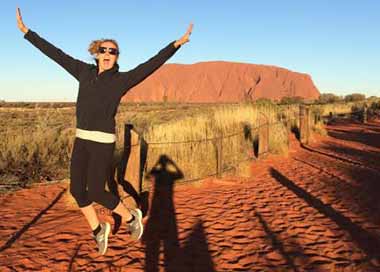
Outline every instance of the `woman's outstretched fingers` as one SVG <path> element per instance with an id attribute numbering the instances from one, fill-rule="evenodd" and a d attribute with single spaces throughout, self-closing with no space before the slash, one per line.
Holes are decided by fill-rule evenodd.
<path id="1" fill-rule="evenodd" d="M 190 24 L 187 30 L 186 34 L 191 35 L 193 27 L 193 23 L 190 23 Z"/>
<path id="2" fill-rule="evenodd" d="M 185 34 L 182 38 L 183 39 L 183 43 L 185 43 L 189 41 L 189 36 L 191 35 L 193 27 L 193 23 L 190 23 L 190 24 Z"/>
<path id="3" fill-rule="evenodd" d="M 190 24 L 186 32 L 180 39 L 176 41 L 175 46 L 177 47 L 184 44 L 189 41 L 189 36 L 191 35 L 193 27 L 193 23 L 190 23 Z"/>
<path id="4" fill-rule="evenodd" d="M 24 24 L 22 20 L 21 12 L 19 8 L 17 6 L 16 12 L 16 16 L 18 27 L 24 34 L 28 31 L 28 29 Z"/>

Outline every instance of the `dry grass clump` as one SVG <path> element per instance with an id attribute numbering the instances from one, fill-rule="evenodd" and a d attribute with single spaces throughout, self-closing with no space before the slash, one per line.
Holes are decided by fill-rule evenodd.
<path id="1" fill-rule="evenodd" d="M 289 132 L 286 126 L 282 123 L 277 123 L 277 124 L 270 127 L 269 135 L 269 152 L 275 154 L 284 155 L 288 155 L 289 147 Z"/>
<path id="2" fill-rule="evenodd" d="M 178 118 L 166 123 L 153 123 L 143 132 L 143 137 L 148 144 L 148 152 L 146 165 L 148 173 L 163 154 L 171 158 L 176 164 L 183 174 L 183 179 L 190 180 L 202 178 L 216 174 L 218 162 L 217 156 L 220 149 L 222 154 L 222 169 L 226 172 L 236 170 L 237 165 L 252 158 L 255 140 L 258 136 L 258 126 L 268 124 L 270 128 L 269 139 L 269 152 L 287 153 L 288 139 L 285 125 L 279 119 L 279 109 L 276 105 L 269 103 L 263 104 L 245 103 L 238 104 L 215 106 L 210 107 L 205 111 L 201 111 L 193 116 Z"/>
<path id="3" fill-rule="evenodd" d="M 314 112 L 318 112 L 322 117 L 339 115 L 340 114 L 345 114 L 352 113 L 357 108 L 362 108 L 364 105 L 365 101 L 361 101 L 357 102 L 352 102 L 340 103 L 324 104 L 318 105 L 320 104 L 312 105 L 311 106 L 311 107 Z"/>
<path id="4" fill-rule="evenodd" d="M 212 129 L 212 124 L 209 116 L 205 115 L 200 115 L 195 118 L 191 117 L 151 126 L 145 130 L 143 135 L 144 139 L 148 144 L 147 165 L 148 173 L 156 163 L 160 159 L 161 155 L 166 155 L 174 162 L 183 174 L 185 179 L 197 179 L 206 176 L 210 174 L 210 169 L 216 169 L 215 159 L 216 150 L 213 141 L 209 140 L 215 137 L 215 133 Z"/>
<path id="5" fill-rule="evenodd" d="M 71 152 L 74 132 L 73 129 L 68 127 L 70 124 L 66 123 L 58 124 L 59 118 L 66 119 L 56 110 L 44 110 L 38 111 L 34 110 L 34 115 L 30 112 L 26 111 L 15 114 L 11 113 L 12 118 L 6 124 L 4 118 L 0 131 L 2 139 L 0 143 L 0 177 L 2 183 L 20 181 L 22 186 L 32 181 L 60 179 L 68 176 L 68 169 L 69 157 Z M 12 124 L 12 119 L 18 120 Z"/>
<path id="6" fill-rule="evenodd" d="M 312 132 L 320 135 L 326 136 L 328 134 L 326 129 L 323 123 L 321 122 L 319 122 L 315 124 L 312 127 Z"/>

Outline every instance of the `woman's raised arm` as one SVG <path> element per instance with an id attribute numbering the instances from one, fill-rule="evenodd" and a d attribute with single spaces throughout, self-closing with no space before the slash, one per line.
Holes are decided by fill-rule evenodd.
<path id="1" fill-rule="evenodd" d="M 17 8 L 16 13 L 17 24 L 19 29 L 24 33 L 24 38 L 30 42 L 36 47 L 43 53 L 61 66 L 72 75 L 79 80 L 81 73 L 90 66 L 90 65 L 79 60 L 73 58 L 65 53 L 61 50 L 42 38 L 35 32 L 27 28 L 23 22 L 20 10 L 21 9 Z"/>
<path id="2" fill-rule="evenodd" d="M 170 43 L 160 51 L 154 56 L 147 61 L 139 65 L 130 71 L 121 73 L 124 80 L 124 84 L 125 88 L 122 95 L 124 95 L 128 90 L 142 81 L 150 75 L 161 66 L 178 50 L 180 46 L 188 42 L 189 41 L 189 37 L 192 31 L 193 25 L 191 22 L 185 34 L 179 39 Z"/>

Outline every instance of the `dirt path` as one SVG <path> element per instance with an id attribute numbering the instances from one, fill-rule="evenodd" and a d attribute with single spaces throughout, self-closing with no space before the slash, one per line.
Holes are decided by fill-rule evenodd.
<path id="1" fill-rule="evenodd" d="M 110 236 L 109 249 L 105 256 L 98 256 L 89 234 L 89 228 L 85 220 L 78 210 L 68 207 L 65 191 L 68 185 L 64 183 L 38 187 L 0 196 L 0 271 L 380 271 L 380 122 L 371 122 L 367 125 L 339 123 L 328 127 L 329 136 L 318 137 L 316 143 L 301 147 L 294 139 L 291 143 L 292 147 L 288 158 L 272 156 L 252 165 L 253 177 L 249 179 L 227 178 L 220 180 L 208 180 L 196 185 L 181 185 L 173 188 L 170 177 L 156 176 L 160 182 L 150 194 L 150 215 L 145 224 L 146 230 L 141 242 L 134 243 L 130 241 L 123 226 L 116 235 Z M 100 216 L 113 222 L 106 212 Z"/>

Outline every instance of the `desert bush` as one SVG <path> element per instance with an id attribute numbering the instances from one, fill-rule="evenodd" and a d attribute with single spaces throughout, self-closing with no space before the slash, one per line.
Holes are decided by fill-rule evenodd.
<path id="1" fill-rule="evenodd" d="M 286 105 L 289 104 L 300 104 L 304 102 L 304 98 L 302 97 L 297 96 L 294 96 L 290 97 L 285 97 L 281 98 L 279 105 L 280 104 Z"/>
<path id="2" fill-rule="evenodd" d="M 373 101 L 368 108 L 368 115 L 373 117 L 374 116 L 378 116 L 376 117 L 380 116 L 380 100 L 378 101 Z"/>
<path id="3" fill-rule="evenodd" d="M 369 108 L 373 110 L 380 110 L 380 101 L 376 101 L 371 103 Z"/>
<path id="4" fill-rule="evenodd" d="M 361 101 L 365 100 L 365 95 L 363 94 L 358 93 L 355 93 L 347 95 L 344 97 L 345 102 L 352 102 Z"/>
<path id="5" fill-rule="evenodd" d="M 335 103 L 339 102 L 343 100 L 342 98 L 334 94 L 330 93 L 325 93 L 321 94 L 318 100 L 314 102 L 321 104 Z"/>

